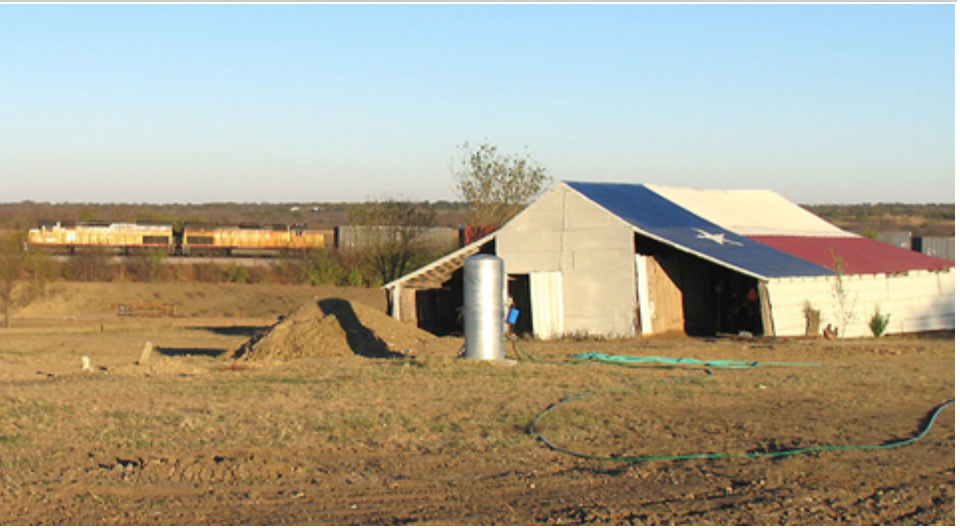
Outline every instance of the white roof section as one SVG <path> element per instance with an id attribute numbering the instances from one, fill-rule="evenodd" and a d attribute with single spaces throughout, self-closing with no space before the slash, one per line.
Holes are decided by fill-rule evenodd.
<path id="1" fill-rule="evenodd" d="M 705 219 L 728 230 L 743 236 L 852 237 L 856 236 L 829 223 L 772 191 L 766 190 L 719 190 L 686 188 L 647 184 L 646 187 L 664 198 Z"/>

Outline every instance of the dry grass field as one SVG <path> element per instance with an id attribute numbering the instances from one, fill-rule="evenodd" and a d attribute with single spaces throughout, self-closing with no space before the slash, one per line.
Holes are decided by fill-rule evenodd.
<path id="1" fill-rule="evenodd" d="M 588 524 L 797 525 L 955 524 L 955 409 L 948 406 L 921 440 L 895 448 L 818 451 L 786 456 L 750 456 L 810 446 L 877 446 L 920 434 L 936 407 L 955 397 L 954 335 L 843 341 L 702 339 L 524 342 L 507 349 L 521 360 L 502 365 L 456 359 L 460 339 L 434 338 L 384 317 L 384 296 L 378 290 L 264 285 L 90 284 L 57 283 L 51 295 L 18 313 L 11 329 L 0 330 L 0 523 L 62 525 Z M 762 362 L 753 369 L 635 367 L 570 361 L 571 355 L 586 352 Z M 536 435 L 578 454 L 599 458 L 719 453 L 725 458 L 632 462 L 578 457 L 548 448 Z M 144 318 L 118 316 L 119 304 L 176 303 L 178 317 Z M 817 366 L 777 366 L 770 362 L 811 363 Z M 547 413 L 550 405 L 577 396 Z"/>

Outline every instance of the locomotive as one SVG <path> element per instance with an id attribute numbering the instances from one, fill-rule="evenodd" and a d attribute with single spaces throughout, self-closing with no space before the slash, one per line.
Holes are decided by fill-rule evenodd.
<path id="1" fill-rule="evenodd" d="M 293 252 L 303 250 L 324 248 L 326 241 L 326 231 L 308 230 L 304 224 L 287 225 L 277 224 L 269 226 L 249 225 L 243 224 L 233 227 L 198 224 L 186 224 L 177 238 L 179 244 L 176 249 L 177 254 L 202 256 L 267 253 L 273 254 Z"/>
<path id="2" fill-rule="evenodd" d="M 38 227 L 29 230 L 27 242 L 31 245 L 49 248 L 57 252 L 72 254 L 82 250 L 101 249 L 128 255 L 158 251 L 173 255 L 221 256 L 266 254 L 275 255 L 325 247 L 329 231 L 307 229 L 303 224 L 266 226 L 247 224 L 224 226 L 204 224 L 186 224 L 180 229 L 171 224 L 140 222 L 134 223 L 82 222 L 40 222 Z"/>

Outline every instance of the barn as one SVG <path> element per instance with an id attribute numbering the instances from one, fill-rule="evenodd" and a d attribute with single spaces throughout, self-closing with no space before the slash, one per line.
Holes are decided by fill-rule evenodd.
<path id="1" fill-rule="evenodd" d="M 691 189 L 667 186 L 613 183 L 560 182 L 497 231 L 384 286 L 393 317 L 438 334 L 458 332 L 465 259 L 479 253 L 495 254 L 505 260 L 508 296 L 521 314 L 514 329 L 545 339 L 567 336 L 627 337 L 682 333 L 698 336 L 741 334 L 788 337 L 820 334 L 825 328 L 835 329 L 841 337 L 872 336 L 869 324 L 876 313 L 889 317 L 888 334 L 955 329 L 955 263 L 845 232 L 771 191 Z"/>

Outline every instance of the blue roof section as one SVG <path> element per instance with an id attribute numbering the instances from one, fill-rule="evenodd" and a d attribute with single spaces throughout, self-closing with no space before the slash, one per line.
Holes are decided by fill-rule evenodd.
<path id="1" fill-rule="evenodd" d="M 568 186 L 630 224 L 643 233 L 725 265 L 741 270 L 758 277 L 767 278 L 832 275 L 832 270 L 793 256 L 727 230 L 700 217 L 670 201 L 642 185 L 634 184 L 563 182 Z"/>

